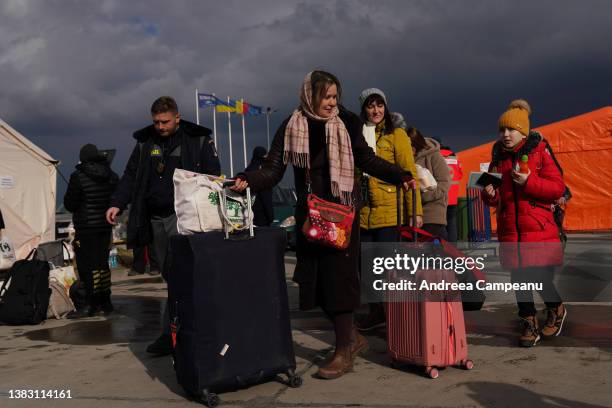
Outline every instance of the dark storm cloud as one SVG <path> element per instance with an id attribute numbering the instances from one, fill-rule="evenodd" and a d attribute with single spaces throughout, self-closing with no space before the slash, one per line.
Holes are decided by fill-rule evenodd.
<path id="1" fill-rule="evenodd" d="M 194 88 L 280 109 L 272 120 L 273 128 L 295 107 L 300 82 L 307 71 L 318 67 L 338 74 L 343 84 L 345 105 L 357 111 L 357 96 L 363 88 L 375 86 L 386 91 L 392 109 L 403 112 L 410 122 L 428 134 L 441 137 L 458 149 L 474 146 L 494 136 L 496 119 L 512 98 L 526 97 L 534 107 L 533 124 L 545 124 L 610 104 L 612 60 L 612 30 L 608 29 L 612 3 L 605 1 L 380 1 L 257 1 L 173 1 L 128 2 L 113 0 L 86 2 L 73 0 L 31 1 L 7 0 L 0 7 L 0 77 L 2 81 L 0 116 L 64 163 L 62 170 L 67 174 L 75 162 L 80 145 L 93 141 L 104 147 L 119 147 L 115 168 L 121 171 L 132 146 L 131 131 L 148 123 L 147 109 L 154 98 L 162 94 L 175 95 L 186 118 L 194 120 Z M 257 143 L 265 143 L 265 120 L 248 118 L 249 150 Z M 227 162 L 226 120 L 219 115 L 220 152 Z M 241 149 L 238 121 L 234 120 L 235 150 Z M 201 111 L 202 118 L 210 126 L 211 111 Z"/>

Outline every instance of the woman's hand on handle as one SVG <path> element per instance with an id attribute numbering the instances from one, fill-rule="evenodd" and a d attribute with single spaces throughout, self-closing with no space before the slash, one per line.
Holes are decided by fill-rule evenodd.
<path id="1" fill-rule="evenodd" d="M 242 178 L 240 177 L 236 177 L 234 184 L 230 189 L 234 191 L 241 192 L 245 190 L 248 186 L 248 182 Z"/>
<path id="2" fill-rule="evenodd" d="M 416 188 L 416 181 L 408 171 L 404 176 L 402 180 L 402 186 L 403 190 L 407 192 L 408 191 L 412 189 L 415 190 Z"/>

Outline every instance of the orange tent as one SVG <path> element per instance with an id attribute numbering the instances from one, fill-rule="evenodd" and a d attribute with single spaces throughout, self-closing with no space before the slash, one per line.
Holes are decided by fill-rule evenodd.
<path id="1" fill-rule="evenodd" d="M 536 129 L 548 140 L 564 172 L 564 179 L 574 196 L 568 205 L 564 226 L 570 231 L 612 230 L 612 107 L 605 107 L 598 110 L 540 127 Z M 470 172 L 480 170 L 481 164 L 490 162 L 491 157 L 492 142 L 459 152 L 458 156 L 463 168 L 463 177 L 460 184 L 460 196 L 464 196 Z"/>

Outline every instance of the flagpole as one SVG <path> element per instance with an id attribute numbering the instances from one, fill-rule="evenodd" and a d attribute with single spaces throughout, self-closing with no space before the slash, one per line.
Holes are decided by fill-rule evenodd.
<path id="1" fill-rule="evenodd" d="M 195 91 L 196 99 L 196 122 L 199 126 L 199 97 L 198 90 L 196 87 Z"/>
<path id="2" fill-rule="evenodd" d="M 213 105 L 213 133 L 215 148 L 218 149 L 217 140 L 216 120 L 216 105 Z M 213 98 L 216 98 L 215 94 L 213 92 Z M 217 100 L 215 99 L 214 99 L 215 101 Z"/>
<path id="3" fill-rule="evenodd" d="M 267 136 L 267 148 L 268 152 L 270 148 L 270 133 L 269 122 L 270 110 L 272 110 L 268 107 L 267 106 L 266 113 L 266 118 Z"/>
<path id="4" fill-rule="evenodd" d="M 244 163 L 245 168 L 248 166 L 247 157 L 246 132 L 245 127 L 245 120 L 244 103 L 244 99 L 241 99 L 241 104 L 243 108 L 242 117 L 242 123 L 243 143 Z"/>
<path id="5" fill-rule="evenodd" d="M 228 119 L 228 136 L 229 144 L 230 164 L 230 177 L 233 177 L 234 173 L 233 168 L 233 152 L 232 148 L 231 131 L 231 112 L 227 111 Z M 227 100 L 227 102 L 228 106 L 232 106 L 230 104 L 230 98 L 228 95 Z"/>

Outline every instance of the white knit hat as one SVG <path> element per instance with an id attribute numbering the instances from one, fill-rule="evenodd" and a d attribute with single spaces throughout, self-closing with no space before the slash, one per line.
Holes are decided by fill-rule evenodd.
<path id="1" fill-rule="evenodd" d="M 386 97 L 384 93 L 380 89 L 376 88 L 370 88 L 363 90 L 359 96 L 359 102 L 362 107 L 364 103 L 368 97 L 375 94 L 381 96 L 386 106 L 387 105 L 388 105 Z"/>

